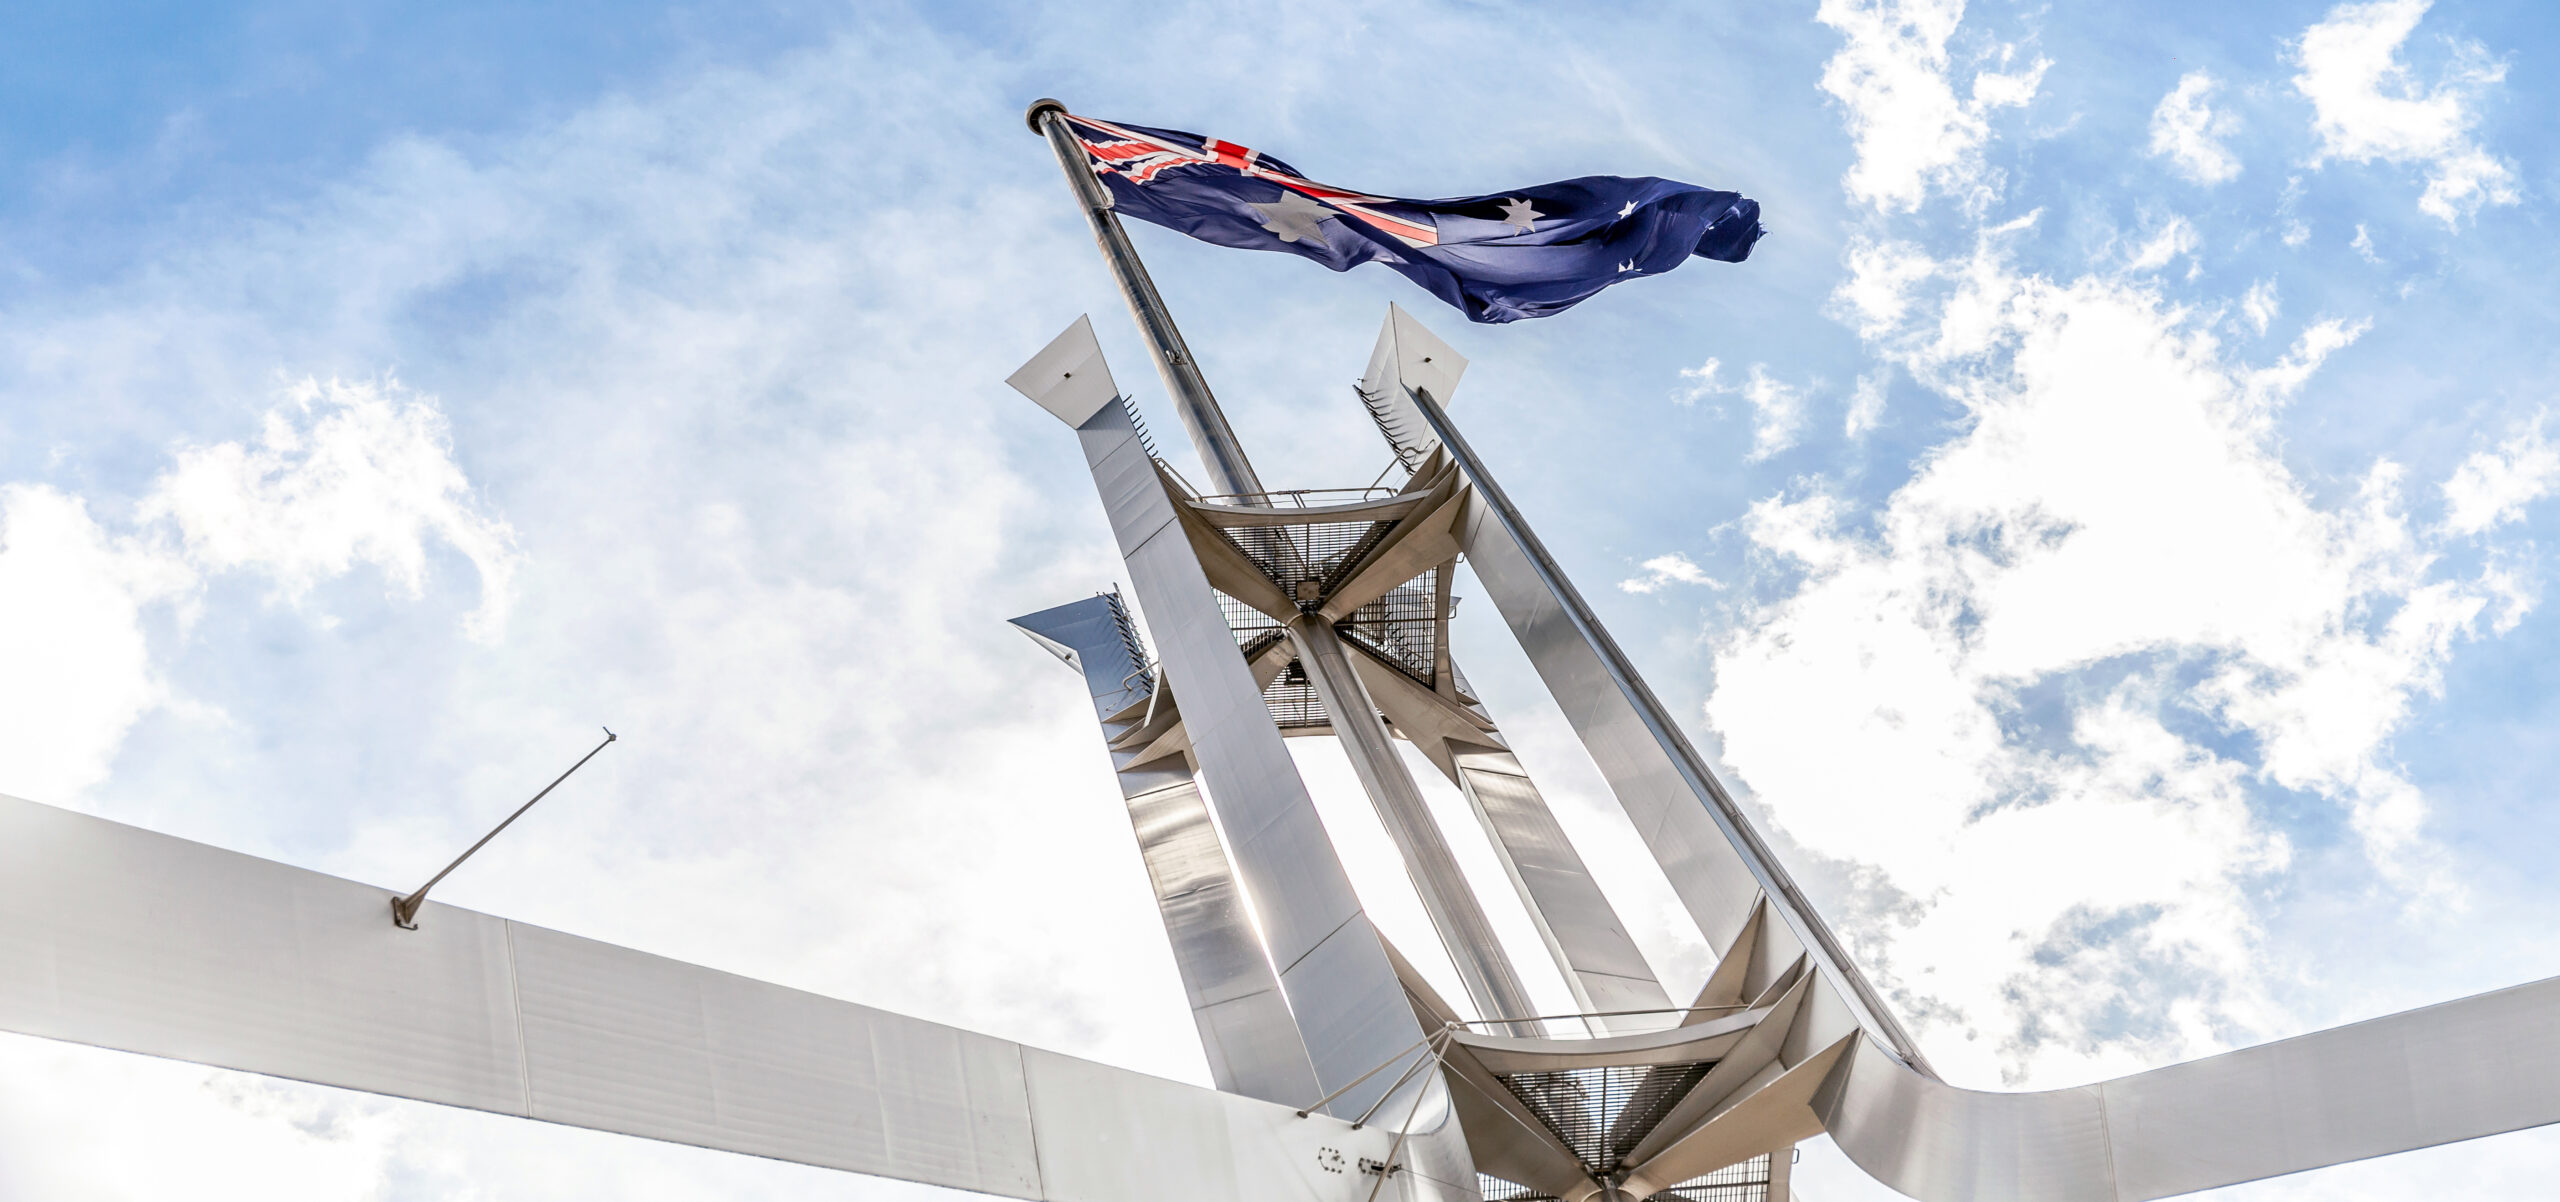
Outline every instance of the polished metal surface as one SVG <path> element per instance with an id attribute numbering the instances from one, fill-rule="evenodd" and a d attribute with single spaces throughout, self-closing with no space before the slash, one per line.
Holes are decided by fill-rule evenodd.
<path id="1" fill-rule="evenodd" d="M 1468 361 L 1392 302 L 1357 391 L 1400 462 L 1409 470 L 1418 470 L 1439 444 L 1438 437 L 1414 405 L 1409 390 L 1426 390 L 1445 405 L 1450 402 Z"/>
<path id="2" fill-rule="evenodd" d="M 1093 231 L 1102 255 L 1135 319 L 1160 374 L 1196 447 L 1200 450 L 1208 478 L 1216 491 L 1228 494 L 1261 493 L 1263 486 L 1224 416 L 1161 297 L 1111 207 L 1109 192 L 1094 178 L 1087 157 L 1067 127 L 1064 106 L 1046 98 L 1031 105 L 1025 119 L 1048 141 Z M 1079 427 L 1081 419 L 1067 423 Z"/>
<path id="3" fill-rule="evenodd" d="M 1164 748 L 1160 739 L 1131 750 L 1118 747 L 1121 736 L 1179 722 L 1179 709 L 1169 690 L 1157 690 L 1117 596 L 1096 596 L 1011 620 L 1081 671 L 1107 742 L 1131 821 L 1216 1085 L 1222 1090 L 1298 1107 L 1319 1093 L 1312 1064 L 1261 944 L 1182 747 Z"/>
<path id="4" fill-rule="evenodd" d="M 1180 525 L 1164 482 L 1122 405 L 1110 405 L 1095 413 L 1077 432 L 1170 686 L 1182 704 L 1183 724 L 1237 873 L 1255 910 L 1266 948 L 1321 1087 L 1331 1090 L 1421 1038 L 1400 987 L 1220 611 L 1202 567 Z M 1379 1098 L 1366 1086 L 1335 1102 L 1333 1114 L 1359 1114 Z"/>
<path id="5" fill-rule="evenodd" d="M 1489 1019 L 1527 1017 L 1537 1011 L 1404 761 L 1333 627 L 1318 617 L 1302 616 L 1286 628 L 1312 683 L 1323 702 L 1332 728 L 1401 856 L 1422 903 L 1480 1014 Z"/>
<path id="6" fill-rule="evenodd" d="M 1578 1005 L 1600 1032 L 1619 1034 L 1677 1024 L 1680 1016 L 1669 1011 L 1673 1004 L 1532 781 L 1511 752 L 1492 748 L 1468 748 L 1452 753 L 1460 784 Z"/>
<path id="7" fill-rule="evenodd" d="M 1477 574 L 1710 943 L 1721 953 L 1732 941 L 1762 894 L 1846 992 L 1862 1021 L 1909 1063 L 1928 1073 L 1927 1062 L 1884 1001 L 1852 961 L 1633 667 L 1427 390 L 1412 391 L 1415 407 L 1477 489 L 1463 538 Z"/>
<path id="8" fill-rule="evenodd" d="M 1006 383 L 1072 428 L 1081 424 L 1103 406 L 1117 402 L 1119 394 L 1087 315 L 1082 315 L 1009 377 Z"/>
<path id="9" fill-rule="evenodd" d="M 1146 1202 L 1169 1197 L 1265 1202 L 1360 1202 L 1377 1179 L 1338 1169 L 1387 1156 L 1395 1134 L 1094 1063 L 431 902 L 414 934 L 380 921 L 390 891 L 16 799 L 0 798 L 0 1029 L 317 1083 L 1004 1196 L 1072 1202 Z M 1444 1158 L 1411 1161 L 1440 1179 L 1400 1176 L 1386 1197 L 1465 1198 Z"/>

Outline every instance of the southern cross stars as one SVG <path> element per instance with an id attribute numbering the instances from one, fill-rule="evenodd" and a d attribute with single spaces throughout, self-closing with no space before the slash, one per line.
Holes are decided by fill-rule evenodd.
<path id="1" fill-rule="evenodd" d="M 1524 198 L 1502 202 L 1504 214 L 1501 220 L 1504 224 L 1514 227 L 1522 234 L 1533 232 L 1534 222 L 1543 215 L 1535 211 L 1530 200 Z"/>
<path id="2" fill-rule="evenodd" d="M 1639 207 L 1635 201 L 1629 200 L 1618 213 L 1618 216 L 1621 220 L 1630 215 Z"/>
<path id="3" fill-rule="evenodd" d="M 1265 218 L 1262 227 L 1275 235 L 1284 243 L 1311 241 L 1318 245 L 1329 247 L 1330 243 L 1321 230 L 1322 223 L 1337 216 L 1332 210 L 1295 191 L 1284 190 L 1281 196 L 1273 203 L 1247 203 Z"/>

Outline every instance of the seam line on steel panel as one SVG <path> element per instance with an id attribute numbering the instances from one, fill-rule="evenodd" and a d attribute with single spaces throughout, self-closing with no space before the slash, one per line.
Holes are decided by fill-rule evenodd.
<path id="1" fill-rule="evenodd" d="M 1134 556 L 1142 550 L 1150 543 L 1163 534 L 1166 528 L 1179 525 L 1179 516 L 1168 516 L 1163 523 L 1148 531 L 1131 546 L 1125 555 Z"/>
<path id="2" fill-rule="evenodd" d="M 1032 1146 L 1034 1174 L 1034 1197 L 1045 1200 L 1049 1198 L 1040 1146 L 1039 1118 L 1031 1096 L 1031 1076 L 1025 1046 L 1014 1042 L 1023 1088 L 1023 1104 Z"/>
<path id="3" fill-rule="evenodd" d="M 500 918 L 507 956 L 508 994 L 515 1020 L 520 1080 L 523 1096 L 524 1116 L 534 1118 L 533 1092 L 522 997 L 521 977 L 514 934 L 516 922 Z"/>
<path id="4" fill-rule="evenodd" d="M 1365 911 L 1356 907 L 1354 912 L 1326 934 L 1309 945 L 1308 949 L 1286 966 L 1279 969 L 1276 975 L 1282 976 L 1291 971 L 1345 928 L 1353 921 L 1363 916 Z"/>
<path id="5" fill-rule="evenodd" d="M 2105 1081 L 2092 1086 L 2098 1102 L 2099 1131 L 2102 1153 L 2105 1159 L 2105 1171 L 2111 1197 L 2120 1201 L 2125 1197 L 2125 1190 L 2118 1174 L 2113 1145 L 2114 1141 Z"/>

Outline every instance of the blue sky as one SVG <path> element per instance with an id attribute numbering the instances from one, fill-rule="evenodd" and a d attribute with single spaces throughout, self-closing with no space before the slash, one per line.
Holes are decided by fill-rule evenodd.
<path id="1" fill-rule="evenodd" d="M 1698 262 L 1538 322 L 1471 328 L 1397 277 L 1135 235 L 1266 478 L 1315 488 L 1366 482 L 1385 454 L 1348 392 L 1388 300 L 1405 303 L 1474 360 L 1456 415 L 1667 700 L 1684 713 L 1952 1075 L 1973 1085 L 2062 1085 L 2560 972 L 2550 912 L 2560 626 L 2544 605 L 2560 458 L 2547 425 L 2554 375 L 2552 15 L 2526 3 L 2119 7 L 1840 1 L 1800 7 L 1214 6 L 104 6 L 0 14 L 0 674 L 0 790 L 389 885 L 426 873 L 611 724 L 627 739 L 438 895 L 477 908 L 1170 1075 L 1206 1075 L 1082 697 L 1002 620 L 1109 585 L 1117 567 L 1070 443 L 1000 380 L 1084 311 L 1163 432 L 1177 429 L 1023 106 L 1033 98 L 1266 147 L 1320 178 L 1393 195 L 1460 195 L 1595 172 L 1673 176 L 1758 197 L 1773 233 L 1744 266 Z M 930 1191 L 12 1039 L 0 1043 L 0 1196 L 128 1199 L 234 1181 L 245 1198 L 913 1197 Z M 1706 968 L 1640 849 L 1481 603 L 1461 609 L 1458 649 L 1677 992 Z M 2234 1198 L 2530 1195 L 2560 1147 L 2533 1133 L 2229 1191 Z M 1409 952 L 1430 939 L 1339 756 L 1297 747 L 1375 912 Z M 1814 1145 L 1802 1192 L 1825 1202 L 1872 1189 Z"/>

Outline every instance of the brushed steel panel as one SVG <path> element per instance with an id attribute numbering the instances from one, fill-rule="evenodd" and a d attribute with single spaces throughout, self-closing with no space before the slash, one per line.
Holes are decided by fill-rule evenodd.
<path id="1" fill-rule="evenodd" d="M 1815 1101 L 1835 1142 L 1862 1169 L 1901 1192 L 1931 1202 L 1989 1199 L 2140 1202 L 2560 1121 L 2560 977 L 2081 1087 L 2018 1095 L 1965 1090 L 1919 1076 L 1872 1042 L 1862 1042 L 1849 1071 Z"/>
<path id="2" fill-rule="evenodd" d="M 1299 1107 L 1323 1094 L 1263 943 L 1253 928 L 1230 862 L 1184 756 L 1174 754 L 1139 764 L 1139 751 L 1113 751 L 1112 756 L 1134 833 L 1158 904 L 1213 1080 L 1220 1089 Z M 1107 743 L 1133 726 L 1110 722 L 1112 716 L 1150 702 L 1143 673 L 1122 633 L 1110 599 L 1098 596 L 1013 619 L 1013 623 L 1063 653 L 1083 674 Z M 1159 722 L 1174 714 L 1178 703 L 1167 688 L 1151 698 Z"/>
<path id="3" fill-rule="evenodd" d="M 1336 1089 L 1421 1037 L 1394 975 L 1214 598 L 1207 579 L 1125 411 L 1116 405 L 1101 408 L 1078 432 L 1168 680 L 1182 707 L 1184 726 L 1237 876 L 1253 904 L 1265 944 L 1321 1087 Z M 1335 1114 L 1358 1114 L 1389 1084 L 1381 1078 L 1351 1089 L 1331 1106 Z"/>
<path id="4" fill-rule="evenodd" d="M 1871 1040 L 1860 1039 L 1842 1077 L 1835 1077 L 1830 1098 L 1817 1096 L 1814 1107 L 1837 1144 L 1866 1172 L 1901 1192 L 1928 1202 L 1989 1202 L 1995 1200 L 2050 1202 L 2112 1202 L 2116 1195 L 2111 1185 L 2101 1099 L 2095 1086 L 2018 1095 L 1963 1090 L 1918 1076 Z"/>
<path id="5" fill-rule="evenodd" d="M 1341 1120 L 1151 1077 L 430 902 L 412 932 L 392 927 L 385 890 L 11 798 L 0 798 L 0 1030 L 970 1190 L 1060 1202 L 1148 1202 L 1170 1196 L 1217 1202 L 1342 1202 L 1368 1196 L 1356 1157 L 1383 1157 L 1394 1133 L 1382 1124 L 1357 1133 Z M 1075 1149 L 1125 1146 L 1222 1123 L 1228 1179 L 1169 1195 L 1152 1175 L 1133 1181 L 1083 1172 Z M 1402 1162 L 1425 1168 L 1464 1164 L 1464 1145 L 1431 1133 L 1407 1144 Z M 1465 1197 L 1464 1193 L 1403 1175 L 1385 1197 Z M 1323 1145 L 1345 1150 L 1348 1173 L 1324 1174 L 1314 1155 Z M 1037 1116 L 1025 1062 L 1043 1065 Z M 1043 1175 L 1052 1155 L 1065 1178 L 1053 1186 Z"/>
<path id="6" fill-rule="evenodd" d="M 1525 1018 L 1538 1012 L 1402 757 L 1395 746 L 1373 700 L 1346 656 L 1340 636 L 1325 619 L 1308 615 L 1288 624 L 1289 637 L 1330 719 L 1330 725 L 1399 854 L 1424 909 L 1479 1013 L 1488 1019 Z"/>
<path id="7" fill-rule="evenodd" d="M 549 931 L 517 925 L 513 932 L 534 1118 L 1018 1197 L 1040 1196 L 1039 1170 L 1016 1044 Z"/>
<path id="8" fill-rule="evenodd" d="M 2122 1198 L 2149 1199 L 2560 1121 L 2560 980 L 2546 980 L 2117 1079 L 2102 1084 Z"/>
<path id="9" fill-rule="evenodd" d="M 1533 561 L 1525 525 L 1508 510 L 1496 485 L 1428 397 L 1416 401 L 1479 489 L 1461 526 L 1475 571 L 1710 945 L 1720 954 L 1732 944 L 1762 894 L 1848 995 L 1861 1020 L 1911 1062 L 1925 1066 L 1925 1058 L 1764 846 L 1740 811 L 1591 614 L 1576 615 L 1580 602 L 1559 569 Z"/>
<path id="10" fill-rule="evenodd" d="M 1579 1005 L 1588 1013 L 1656 1010 L 1654 1014 L 1619 1014 L 1594 1021 L 1601 1030 L 1620 1033 L 1674 1025 L 1680 1016 L 1668 1011 L 1673 1004 L 1537 789 L 1508 751 L 1461 751 L 1454 757 L 1462 790 L 1485 827 L 1498 856 Z"/>
<path id="11" fill-rule="evenodd" d="M 490 1111 L 520 1109 L 525 1100 L 503 922 L 430 902 L 417 932 L 399 931 L 389 923 L 389 892 L 56 808 L 0 796 L 0 1026 L 18 1032 Z"/>

